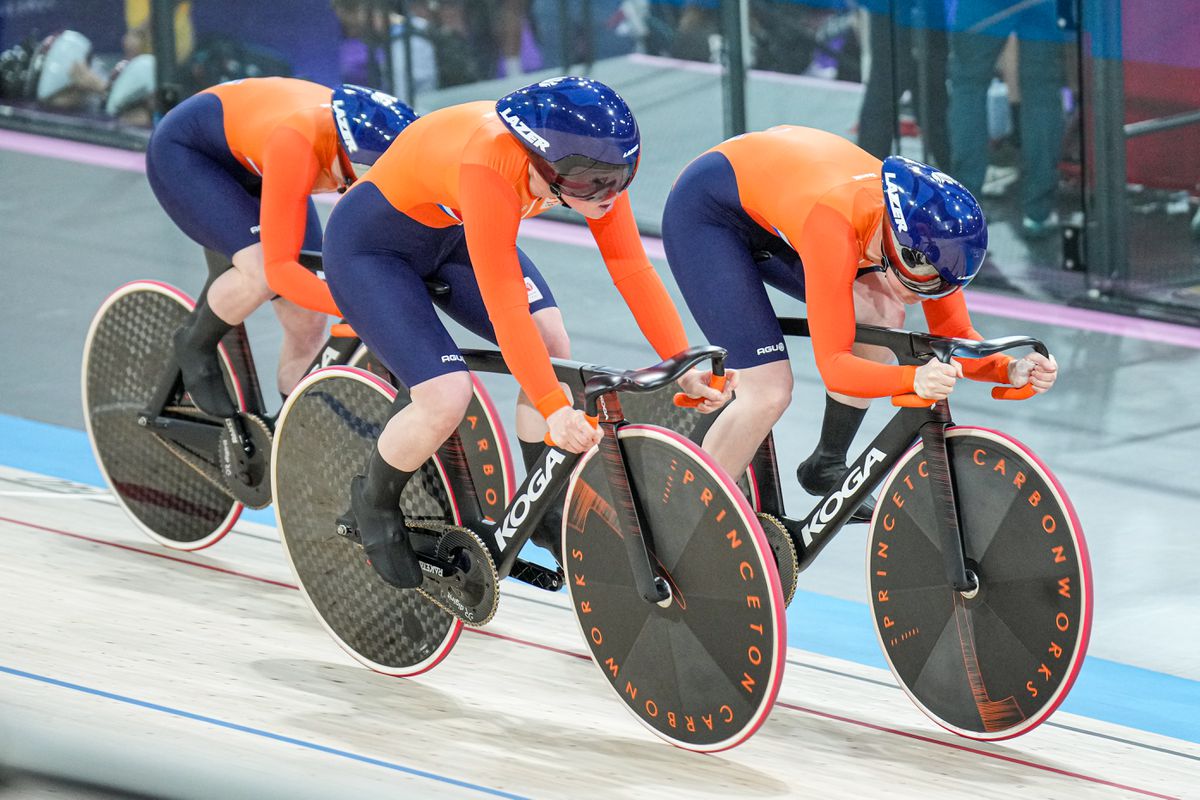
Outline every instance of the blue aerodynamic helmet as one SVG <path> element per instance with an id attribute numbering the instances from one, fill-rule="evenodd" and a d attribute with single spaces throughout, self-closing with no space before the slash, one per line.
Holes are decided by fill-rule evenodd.
<path id="1" fill-rule="evenodd" d="M 966 286 L 977 274 L 985 258 L 988 240 L 987 225 L 982 209 L 970 192 L 957 181 L 933 167 L 899 156 L 890 156 L 883 163 L 881 173 L 886 215 L 890 223 L 895 245 L 884 236 L 884 259 L 905 287 L 927 299 L 942 297 Z"/>
<path id="2" fill-rule="evenodd" d="M 381 156 L 388 146 L 418 115 L 409 106 L 392 96 L 376 90 L 351 84 L 344 84 L 334 89 L 331 98 L 332 112 L 344 153 L 351 163 L 371 166 Z"/>
<path id="3" fill-rule="evenodd" d="M 511 132 L 529 152 L 533 166 L 548 183 L 556 196 L 603 202 L 624 191 L 635 175 L 640 157 L 640 135 L 636 121 L 626 102 L 610 87 L 586 78 L 566 76 L 545 80 L 514 91 L 496 102 L 496 111 Z"/>

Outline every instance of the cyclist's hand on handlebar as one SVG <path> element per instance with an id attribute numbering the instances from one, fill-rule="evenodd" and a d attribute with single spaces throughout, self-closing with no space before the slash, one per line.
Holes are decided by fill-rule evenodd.
<path id="1" fill-rule="evenodd" d="M 557 447 L 572 453 L 582 453 L 599 443 L 602 437 L 601 431 L 594 427 L 582 410 L 564 406 L 547 417 L 550 438 Z"/>
<path id="2" fill-rule="evenodd" d="M 1053 356 L 1047 357 L 1035 352 L 1010 362 L 1008 367 L 1009 383 L 1014 387 L 1020 388 L 1030 383 L 1036 393 L 1044 393 L 1051 388 L 1057 377 L 1057 364 Z"/>
<path id="3" fill-rule="evenodd" d="M 932 359 L 917 368 L 914 378 L 914 392 L 922 398 L 935 401 L 945 399 L 952 392 L 957 379 L 964 377 L 960 362 L 953 360 L 949 363 L 945 363 Z"/>
<path id="4" fill-rule="evenodd" d="M 703 398 L 694 408 L 701 413 L 711 413 L 722 407 L 732 398 L 732 394 L 739 381 L 738 371 L 734 370 L 726 370 L 724 374 L 726 379 L 721 390 L 713 388 L 710 384 L 712 380 L 712 372 L 691 369 L 680 378 L 677 383 L 682 391 L 691 398 Z"/>

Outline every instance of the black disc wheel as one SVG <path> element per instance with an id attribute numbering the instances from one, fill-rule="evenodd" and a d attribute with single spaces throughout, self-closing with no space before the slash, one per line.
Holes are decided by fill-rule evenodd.
<path id="1" fill-rule="evenodd" d="M 619 439 L 636 505 L 640 511 L 654 567 L 671 588 L 670 600 L 658 605 L 644 600 L 636 587 L 602 457 L 596 449 L 582 459 L 571 476 L 563 533 L 564 568 L 574 611 L 595 663 L 614 692 L 638 719 L 660 737 L 682 748 L 711 752 L 736 746 L 758 729 L 770 711 L 781 682 L 786 653 L 784 601 L 772 551 L 749 504 L 730 479 L 698 447 L 674 432 L 652 426 L 628 425 L 620 428 Z"/>
<path id="2" fill-rule="evenodd" d="M 977 578 L 977 589 L 963 593 L 952 589 L 946 577 L 927 462 L 920 444 L 904 456 L 881 488 L 879 506 L 871 526 L 867 570 L 876 632 L 892 671 L 913 701 L 935 722 L 962 736 L 983 740 L 1005 739 L 1025 733 L 1044 721 L 1065 698 L 1083 662 L 1090 631 L 1093 591 L 1087 548 L 1075 513 L 1059 482 L 1027 448 L 1004 434 L 981 428 L 959 427 L 947 430 L 946 442 L 962 531 L 967 570 Z"/>
<path id="3" fill-rule="evenodd" d="M 673 399 L 679 390 L 675 384 L 666 387 L 650 392 L 629 393 L 621 396 L 622 410 L 627 421 L 659 426 L 680 434 L 697 444 L 702 444 L 704 436 L 722 411 L 702 415 L 694 409 L 676 406 Z M 737 487 L 751 502 L 753 508 L 758 509 L 758 490 L 751 471 L 738 476 Z"/>
<path id="4" fill-rule="evenodd" d="M 272 463 L 276 515 L 286 556 L 309 604 L 329 634 L 359 662 L 376 671 L 393 676 L 412 676 L 432 668 L 447 656 L 461 632 L 462 623 L 424 598 L 417 590 L 399 590 L 382 581 L 357 544 L 337 534 L 337 518 L 348 509 L 351 478 L 365 470 L 371 450 L 387 421 L 396 389 L 379 378 L 359 369 L 332 367 L 308 375 L 291 394 L 277 421 Z M 452 495 L 441 463 L 435 456 L 412 478 L 401 496 L 401 506 L 409 520 L 459 524 Z"/>
<path id="5" fill-rule="evenodd" d="M 85 423 L 96 461 L 115 498 L 139 527 L 156 542 L 175 549 L 196 550 L 213 545 L 230 530 L 244 507 L 216 485 L 215 454 L 173 448 L 138 423 L 140 414 L 149 405 L 172 360 L 172 337 L 194 308 L 194 301 L 176 288 L 154 281 L 139 281 L 122 286 L 107 299 L 93 319 L 85 342 L 82 373 L 82 393 Z M 207 419 L 184 398 L 177 399 L 163 414 Z M 241 393 L 225 351 L 220 351 L 228 385 L 240 402 Z"/>

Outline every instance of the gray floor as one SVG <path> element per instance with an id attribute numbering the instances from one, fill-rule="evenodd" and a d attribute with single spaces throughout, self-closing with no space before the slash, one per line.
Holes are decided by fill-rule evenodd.
<path id="1" fill-rule="evenodd" d="M 956 420 L 1002 429 L 1026 442 L 1049 463 L 1072 496 L 1088 536 L 1098 594 L 1091 654 L 1193 679 L 1200 679 L 1200 648 L 1188 621 L 1200 600 L 1191 548 L 1200 507 L 1193 453 L 1200 424 L 1196 351 L 1044 324 L 1031 324 L 978 316 L 975 324 L 988 335 L 1027 333 L 1044 338 L 1059 358 L 1064 376 L 1050 395 L 1022 404 L 991 402 L 983 386 L 965 386 L 956 396 Z M 195 293 L 202 283 L 203 263 L 198 249 L 178 232 L 157 206 L 141 174 L 0 151 L 0 169 L 7 191 L 0 195 L 0 271 L 5 285 L 0 301 L 0 413 L 78 428 L 83 426 L 78 394 L 81 347 L 91 315 L 111 289 L 134 278 L 157 278 Z M 616 293 L 603 279 L 600 259 L 594 250 L 524 238 L 521 242 L 546 275 L 562 306 L 578 359 L 635 367 L 655 361 Z M 794 404 L 777 433 L 786 474 L 812 447 L 824 399 L 809 349 L 800 342 L 792 348 L 797 384 Z M 848 528 L 803 578 L 804 588 L 862 602 L 863 527 Z M 272 370 L 278 336 L 270 314 L 258 314 L 251 326 L 261 370 Z M 511 408 L 516 386 L 509 379 L 486 378 L 500 408 Z M 889 408 L 877 403 L 866 423 L 861 443 L 887 420 Z M 800 492 L 789 485 L 788 498 L 794 511 L 808 506 Z M 780 297 L 779 313 L 803 313 L 803 305 Z"/>

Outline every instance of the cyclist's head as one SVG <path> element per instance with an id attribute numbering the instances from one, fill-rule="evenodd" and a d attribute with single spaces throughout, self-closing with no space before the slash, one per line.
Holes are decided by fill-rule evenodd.
<path id="1" fill-rule="evenodd" d="M 104 101 L 105 114 L 115 118 L 139 106 L 147 106 L 152 101 L 155 89 L 155 56 L 151 54 L 140 54 L 129 60 L 119 62 L 114 68 L 109 78 Z"/>
<path id="2" fill-rule="evenodd" d="M 966 286 L 977 274 L 985 258 L 988 239 L 986 222 L 981 207 L 968 190 L 956 181 L 933 167 L 899 156 L 891 156 L 884 160 L 881 173 L 886 216 L 892 236 L 883 235 L 883 250 L 885 265 L 893 269 L 901 284 L 924 299 L 942 297 Z"/>
<path id="3" fill-rule="evenodd" d="M 346 177 L 352 180 L 359 171 L 374 164 L 392 142 L 418 115 L 408 106 L 394 97 L 379 91 L 351 84 L 345 84 L 333 89 L 331 103 L 333 116 L 346 162 L 363 166 L 351 170 L 352 174 Z"/>
<path id="4" fill-rule="evenodd" d="M 496 111 L 512 133 L 530 154 L 531 163 L 556 196 L 596 203 L 606 202 L 625 190 L 635 176 L 640 156 L 640 136 L 636 121 L 626 102 L 610 87 L 591 79 L 567 76 L 548 79 L 513 92 L 497 101 Z"/>
<path id="5" fill-rule="evenodd" d="M 77 63 L 89 64 L 92 54 L 92 45 L 88 37 L 74 30 L 65 30 L 46 37 L 36 50 L 30 64 L 26 94 L 39 101 L 47 101 L 73 85 L 72 70 Z"/>

